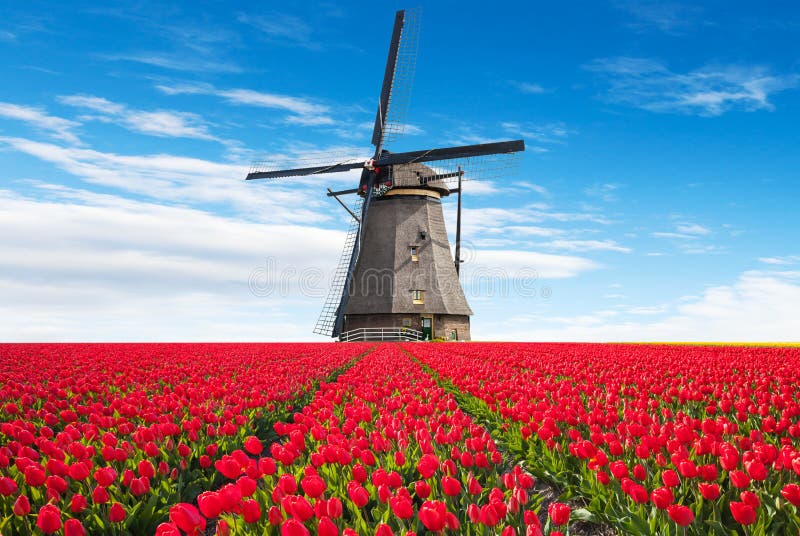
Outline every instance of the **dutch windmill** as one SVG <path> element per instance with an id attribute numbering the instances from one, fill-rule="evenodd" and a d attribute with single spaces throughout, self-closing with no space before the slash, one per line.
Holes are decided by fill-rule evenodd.
<path id="1" fill-rule="evenodd" d="M 255 162 L 246 180 L 294 177 L 361 170 L 358 187 L 346 190 L 328 191 L 352 216 L 351 226 L 325 305 L 314 329 L 315 333 L 347 340 L 386 338 L 387 333 L 418 333 L 422 339 L 441 338 L 469 340 L 471 311 L 459 281 L 462 180 L 487 179 L 507 173 L 514 156 L 525 149 L 522 140 L 394 153 L 386 149 L 389 143 L 404 130 L 404 119 L 414 74 L 419 28 L 419 10 L 400 10 L 396 14 L 371 143 L 376 147 L 371 159 L 315 162 L 306 161 L 292 169 L 278 169 L 264 162 Z M 458 216 L 454 259 L 451 253 L 442 210 L 442 197 L 458 193 Z M 355 193 L 358 199 L 351 210 L 339 197 Z"/>

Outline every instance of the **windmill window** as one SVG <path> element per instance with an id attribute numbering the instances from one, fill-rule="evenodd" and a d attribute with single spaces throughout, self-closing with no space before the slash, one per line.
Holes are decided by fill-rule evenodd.
<path id="1" fill-rule="evenodd" d="M 424 304 L 424 291 L 422 290 L 412 290 L 412 296 L 413 304 Z"/>
<path id="2" fill-rule="evenodd" d="M 410 250 L 411 258 L 412 261 L 416 262 L 419 260 L 418 255 L 418 247 L 416 246 L 410 246 Z"/>

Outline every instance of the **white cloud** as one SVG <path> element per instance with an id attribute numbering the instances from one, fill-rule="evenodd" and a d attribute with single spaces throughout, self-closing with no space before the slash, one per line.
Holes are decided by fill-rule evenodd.
<path id="1" fill-rule="evenodd" d="M 525 190 L 529 190 L 537 193 L 545 197 L 550 197 L 550 192 L 544 186 L 524 181 L 514 181 L 512 188 L 517 188 Z"/>
<path id="2" fill-rule="evenodd" d="M 691 223 L 681 223 L 676 226 L 676 229 L 679 233 L 691 235 L 707 235 L 711 234 L 711 230 L 703 226 L 697 224 Z"/>
<path id="3" fill-rule="evenodd" d="M 757 260 L 763 263 L 773 265 L 791 265 L 795 264 L 800 263 L 800 255 L 788 255 L 790 256 L 776 257 L 762 257 Z"/>
<path id="4" fill-rule="evenodd" d="M 565 318 L 559 323 L 542 314 L 527 323 L 499 323 L 482 326 L 483 333 L 474 333 L 476 337 L 497 340 L 584 341 L 798 341 L 797 318 L 800 312 L 800 271 L 750 271 L 742 273 L 734 284 L 710 287 L 700 296 L 686 297 L 666 315 L 662 310 L 663 306 L 641 307 L 636 311 L 636 315 L 662 316 L 646 323 L 635 317 L 628 319 L 620 317 L 608 322 L 607 315 L 595 314 Z M 516 325 L 519 329 L 508 329 Z"/>
<path id="5" fill-rule="evenodd" d="M 253 27 L 258 31 L 258 35 L 276 43 L 284 45 L 293 45 L 316 50 L 321 49 L 320 45 L 312 41 L 313 31 L 312 27 L 303 20 L 297 17 L 282 13 L 272 12 L 265 15 L 253 15 L 242 13 L 237 16 L 237 21 Z"/>
<path id="6" fill-rule="evenodd" d="M 222 73 L 241 73 L 243 69 L 231 61 L 217 61 L 210 59 L 204 59 L 196 54 L 182 53 L 147 52 L 140 53 L 120 54 L 103 54 L 98 57 L 110 61 L 126 61 L 145 64 L 165 69 L 188 72 L 198 72 L 205 73 L 209 72 Z"/>
<path id="7" fill-rule="evenodd" d="M 44 110 L 34 107 L 23 106 L 10 103 L 0 102 L 0 117 L 17 120 L 27 123 L 38 129 L 47 133 L 53 137 L 67 142 L 73 144 L 77 144 L 81 142 L 72 130 L 80 125 L 76 122 L 47 114 Z"/>
<path id="8" fill-rule="evenodd" d="M 517 279 L 557 279 L 574 277 L 588 271 L 597 269 L 601 266 L 591 260 L 576 256 L 547 254 L 529 251 L 511 250 L 492 250 L 481 249 L 467 251 L 464 267 L 462 271 L 462 281 L 467 288 L 471 282 L 476 285 L 482 278 L 493 277 L 512 280 Z"/>
<path id="9" fill-rule="evenodd" d="M 316 227 L 253 222 L 182 207 L 172 207 L 44 184 L 35 198 L 0 190 L 0 235 L 7 237 L 0 244 L 0 294 L 0 340 L 249 340 L 308 339 L 327 290 L 328 278 L 340 252 L 345 233 Z M 249 283 L 254 274 L 263 295 L 252 294 Z"/>
<path id="10" fill-rule="evenodd" d="M 713 234 L 713 231 L 701 225 L 694 223 L 687 223 L 676 223 L 674 231 L 662 231 L 649 233 L 652 237 L 668 239 L 672 241 L 682 252 L 690 254 L 721 253 L 728 249 L 723 246 L 699 243 L 699 240 Z M 647 254 L 653 256 L 657 256 L 654 254 Z"/>
<path id="11" fill-rule="evenodd" d="M 59 101 L 66 105 L 93 110 L 102 115 L 86 118 L 117 123 L 134 132 L 161 137 L 180 137 L 211 140 L 219 140 L 208 131 L 207 126 L 201 117 L 191 113 L 166 110 L 147 111 L 132 109 L 122 104 L 112 102 L 104 98 L 88 95 L 59 96 Z"/>
<path id="12" fill-rule="evenodd" d="M 595 184 L 588 188 L 584 189 L 584 194 L 590 197 L 596 198 L 606 202 L 613 202 L 617 200 L 616 192 L 620 187 L 620 185 L 615 183 L 603 183 L 599 184 Z"/>
<path id="13" fill-rule="evenodd" d="M 184 204 L 219 205 L 231 207 L 236 211 L 256 219 L 291 222 L 318 222 L 328 218 L 315 210 L 322 206 L 321 187 L 312 191 L 299 180 L 289 184 L 271 184 L 268 193 L 255 184 L 244 182 L 248 167 L 188 157 L 165 154 L 139 155 L 122 155 L 81 148 L 66 147 L 24 139 L 0 137 L 0 143 L 50 163 L 86 182 L 149 197 L 160 201 Z"/>
<path id="14" fill-rule="evenodd" d="M 629 105 L 653 112 L 692 114 L 703 116 L 716 116 L 734 109 L 747 111 L 772 110 L 773 106 L 769 99 L 772 94 L 797 86 L 800 80 L 797 74 L 781 75 L 771 73 L 767 67 L 756 65 L 709 65 L 684 73 L 675 73 L 658 61 L 645 58 L 617 57 L 597 59 L 585 67 L 603 76 L 610 86 L 603 97 L 612 102 Z"/>
<path id="15" fill-rule="evenodd" d="M 521 81 L 509 80 L 508 84 L 515 88 L 522 93 L 527 94 L 542 94 L 548 92 L 545 88 L 539 84 Z"/>
<path id="16" fill-rule="evenodd" d="M 681 35 L 693 25 L 700 11 L 698 7 L 681 3 L 658 0 L 616 0 L 613 4 L 618 8 L 625 11 L 635 19 L 626 26 L 640 32 L 651 30 L 657 30 L 667 34 L 676 36 Z"/>
<path id="17" fill-rule="evenodd" d="M 511 134 L 523 137 L 528 141 L 532 140 L 541 143 L 563 143 L 571 132 L 563 122 L 540 123 L 520 122 L 503 122 L 500 126 L 507 132 Z"/>
<path id="18" fill-rule="evenodd" d="M 232 89 L 219 89 L 207 84 L 186 84 L 169 86 L 161 84 L 156 86 L 157 89 L 169 95 L 192 94 L 200 94 L 217 96 L 233 104 L 263 107 L 288 111 L 292 114 L 284 118 L 287 122 L 305 125 L 329 125 L 334 124 L 334 120 L 329 116 L 330 108 L 325 105 L 315 103 L 305 98 L 291 96 L 238 88 Z"/>
<path id="19" fill-rule="evenodd" d="M 544 247 L 578 252 L 593 251 L 612 251 L 617 252 L 628 253 L 632 250 L 628 247 L 622 246 L 613 240 L 568 240 L 562 239 L 539 244 Z"/>
<path id="20" fill-rule="evenodd" d="M 0 30 L 0 41 L 8 42 L 12 42 L 16 40 L 17 35 L 13 33 L 5 30 Z"/>

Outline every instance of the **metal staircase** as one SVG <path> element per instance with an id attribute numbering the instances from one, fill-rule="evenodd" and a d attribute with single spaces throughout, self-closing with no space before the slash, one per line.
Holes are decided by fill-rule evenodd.
<path id="1" fill-rule="evenodd" d="M 359 222 L 352 218 L 343 249 L 337 268 L 334 273 L 328 295 L 314 329 L 314 333 L 326 336 L 332 336 L 336 322 L 339 308 L 350 265 L 351 256 L 355 250 L 354 246 L 359 234 Z M 353 213 L 361 215 L 361 211 L 364 198 L 359 195 L 352 209 Z"/>

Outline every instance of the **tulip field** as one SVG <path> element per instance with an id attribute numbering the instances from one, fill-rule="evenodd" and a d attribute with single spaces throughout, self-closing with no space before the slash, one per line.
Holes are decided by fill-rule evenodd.
<path id="1" fill-rule="evenodd" d="M 603 344 L 447 343 L 295 344 L 0 344 L 0 534 L 151 534 L 410 535 L 414 534 L 523 535 L 649 534 L 672 535 L 800 535 L 800 347 Z"/>

